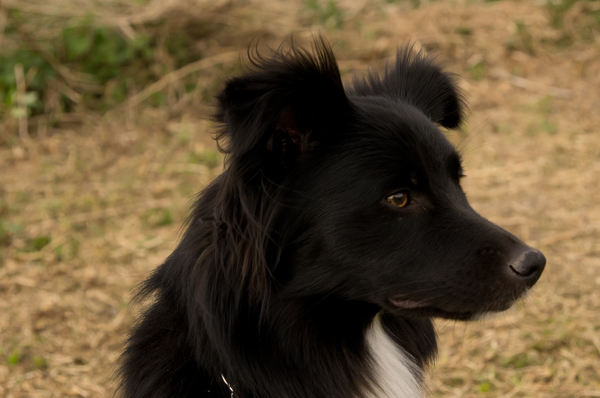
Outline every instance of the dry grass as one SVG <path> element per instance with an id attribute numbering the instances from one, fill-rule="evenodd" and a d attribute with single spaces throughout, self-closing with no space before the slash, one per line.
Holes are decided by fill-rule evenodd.
<path id="1" fill-rule="evenodd" d="M 441 355 L 428 381 L 432 397 L 600 397 L 600 150 L 600 43 L 597 32 L 559 48 L 566 34 L 576 36 L 589 19 L 582 7 L 599 7 L 596 0 L 570 10 L 561 29 L 553 28 L 546 8 L 533 1 L 505 2 L 438 1 L 413 10 L 404 3 L 393 4 L 346 0 L 337 2 L 345 12 L 344 28 L 323 31 L 333 43 L 345 71 L 365 69 L 394 53 L 397 44 L 413 39 L 421 47 L 438 52 L 449 68 L 464 77 L 461 81 L 472 110 L 465 132 L 451 135 L 464 154 L 467 172 L 466 189 L 475 209 L 542 250 L 548 258 L 547 271 L 525 302 L 498 318 L 466 324 L 439 322 Z M 0 147 L 0 395 L 4 397 L 71 396 L 95 397 L 112 394 L 112 370 L 136 311 L 128 306 L 133 287 L 173 250 L 192 195 L 220 172 L 204 107 L 200 112 L 189 103 L 173 115 L 168 109 L 138 106 L 117 110 L 103 117 L 88 115 L 46 130 L 33 139 L 18 139 Z M 266 33 L 275 42 L 294 28 L 304 30 L 310 13 L 302 8 L 296 18 L 295 7 L 283 1 L 255 3 L 224 12 L 215 7 L 214 17 L 234 27 L 239 23 L 242 36 L 227 28 L 205 43 L 208 56 L 245 48 L 251 33 Z M 193 3 L 173 1 L 139 6 L 114 2 L 108 20 L 126 29 L 131 18 L 148 18 L 172 10 L 191 10 Z M 45 12 L 79 13 L 87 9 L 104 16 L 109 13 L 96 2 L 65 1 L 44 7 Z M 4 123 L 2 135 L 19 137 L 19 123 Z M 207 83 L 222 77 L 220 68 L 209 63 Z M 38 7 L 42 4 L 19 0 L 15 7 Z"/>

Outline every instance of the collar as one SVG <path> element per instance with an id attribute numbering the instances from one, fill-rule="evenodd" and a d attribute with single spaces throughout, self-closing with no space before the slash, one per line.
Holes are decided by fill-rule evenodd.
<path id="1" fill-rule="evenodd" d="M 221 377 L 223 381 L 227 386 L 229 389 L 231 393 L 231 398 L 235 398 L 234 390 L 233 389 L 229 383 L 226 379 L 222 373 L 221 376 Z"/>

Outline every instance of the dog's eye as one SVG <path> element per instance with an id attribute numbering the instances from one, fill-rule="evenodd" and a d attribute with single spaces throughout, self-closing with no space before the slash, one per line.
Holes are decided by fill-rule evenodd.
<path id="1" fill-rule="evenodd" d="M 405 207 L 408 203 L 409 199 L 408 192 L 404 191 L 401 191 L 387 197 L 386 200 L 391 204 L 395 206 L 400 208 Z"/>

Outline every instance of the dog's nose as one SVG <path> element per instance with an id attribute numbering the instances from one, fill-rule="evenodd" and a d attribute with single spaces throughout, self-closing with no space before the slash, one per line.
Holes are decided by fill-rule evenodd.
<path id="1" fill-rule="evenodd" d="M 529 288 L 536 283 L 545 267 L 546 259 L 544 255 L 539 251 L 535 249 L 527 247 L 526 250 L 521 251 L 515 255 L 509 265 L 512 275 L 517 277 L 522 281 L 526 283 Z"/>

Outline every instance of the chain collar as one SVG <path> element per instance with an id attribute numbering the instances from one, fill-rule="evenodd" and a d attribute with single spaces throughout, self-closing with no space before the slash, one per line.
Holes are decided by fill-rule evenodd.
<path id="1" fill-rule="evenodd" d="M 231 398 L 235 398 L 234 391 L 230 384 L 229 383 L 226 379 L 222 373 L 221 376 L 221 377 L 223 381 L 227 386 L 231 392 Z"/>

